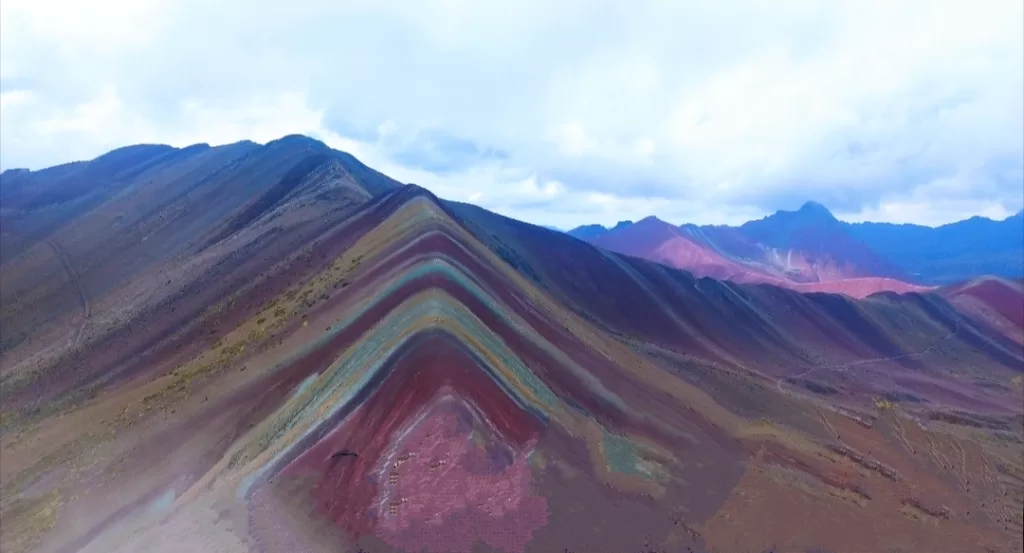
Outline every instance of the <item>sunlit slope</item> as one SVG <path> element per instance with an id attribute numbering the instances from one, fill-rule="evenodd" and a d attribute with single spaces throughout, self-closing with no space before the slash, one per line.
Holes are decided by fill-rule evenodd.
<path id="1" fill-rule="evenodd" d="M 1024 281 L 994 277 L 981 277 L 967 282 L 941 289 L 940 293 L 963 312 L 983 324 L 1000 331 L 1024 347 Z"/>

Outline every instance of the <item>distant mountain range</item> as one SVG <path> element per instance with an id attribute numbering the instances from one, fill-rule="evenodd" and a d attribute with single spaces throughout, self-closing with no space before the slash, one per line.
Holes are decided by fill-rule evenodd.
<path id="1" fill-rule="evenodd" d="M 697 275 L 750 283 L 768 283 L 805 291 L 830 291 L 861 297 L 880 291 L 906 292 L 961 282 L 986 274 L 1015 280 L 1024 276 L 1024 211 L 1001 221 L 978 217 L 934 228 L 908 224 L 839 222 L 822 204 L 808 202 L 796 211 L 784 211 L 738 226 L 684 224 L 678 227 L 650 216 L 638 222 L 624 221 L 610 228 L 590 224 L 570 230 L 568 234 L 607 249 L 691 271 Z"/>
<path id="2" fill-rule="evenodd" d="M 875 223 L 843 224 L 852 235 L 881 255 L 902 267 L 914 281 L 937 284 L 946 284 L 988 274 L 1012 278 L 1024 277 L 1024 210 L 1001 221 L 977 217 L 933 228 L 925 226 L 906 224 Z"/>

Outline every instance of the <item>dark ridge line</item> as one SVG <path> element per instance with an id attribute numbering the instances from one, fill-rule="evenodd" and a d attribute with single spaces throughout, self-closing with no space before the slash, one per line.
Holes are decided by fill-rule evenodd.
<path id="1" fill-rule="evenodd" d="M 797 300 L 810 301 L 819 305 L 819 309 L 827 307 L 821 304 L 841 304 L 858 313 L 861 307 L 878 305 L 868 300 L 856 300 L 835 294 L 821 293 L 807 294 L 766 284 L 751 285 L 739 284 L 733 284 L 728 287 L 736 291 L 748 301 L 756 300 L 759 295 L 756 290 L 761 289 L 778 290 L 782 300 L 791 303 L 801 303 Z M 862 323 L 869 326 L 861 328 L 875 328 L 872 332 L 865 334 L 857 330 L 855 325 L 851 326 L 849 321 L 844 322 L 839 319 L 831 317 L 837 323 L 842 323 L 843 332 L 864 345 L 851 349 L 855 351 L 864 347 L 890 353 L 897 349 L 901 349 L 881 334 L 868 319 L 858 315 L 857 319 L 863 319 Z M 514 233 L 522 230 L 526 225 L 519 224 L 515 220 L 466 204 L 458 204 L 466 211 L 474 213 L 478 216 L 496 220 L 510 227 L 508 231 Z M 608 256 L 621 258 L 626 263 L 633 266 L 643 266 L 658 265 L 646 260 L 608 252 Z M 691 273 L 668 267 L 664 267 L 667 272 L 681 275 L 683 281 L 695 281 Z M 700 282 L 714 283 L 714 288 L 718 289 L 724 286 L 721 282 L 713 279 L 700 279 Z M 483 241 L 493 251 L 494 247 L 486 238 L 481 236 L 478 232 L 473 232 L 474 236 Z M 579 314 L 582 308 L 568 303 L 570 309 Z M 610 329 L 608 322 L 602 321 L 601 328 Z M 845 335 L 842 339 L 831 338 L 831 342 L 841 342 L 845 340 Z M 563 298 L 573 294 L 556 294 L 557 297 Z M 651 336 L 646 336 L 647 339 L 652 339 L 658 343 L 662 342 Z M 868 311 L 877 312 L 877 308 L 871 307 Z M 620 334 L 613 327 L 612 334 Z M 901 297 L 898 301 L 903 302 L 908 300 Z M 681 306 L 675 305 L 673 310 L 678 310 Z M 476 231 L 475 226 L 471 226 L 471 231 Z M 593 320 L 592 316 L 585 316 L 585 318 Z M 569 242 L 575 239 L 568 237 Z M 691 300 L 685 304 L 693 304 Z M 561 287 L 561 283 L 555 285 Z"/>
<path id="2" fill-rule="evenodd" d="M 200 251 L 204 250 L 245 228 L 253 223 L 276 206 L 305 180 L 312 172 L 330 158 L 325 154 L 313 154 L 296 162 L 288 172 L 275 184 L 270 187 L 261 195 L 250 202 L 224 224 L 221 229 L 216 233 L 200 247 Z"/>

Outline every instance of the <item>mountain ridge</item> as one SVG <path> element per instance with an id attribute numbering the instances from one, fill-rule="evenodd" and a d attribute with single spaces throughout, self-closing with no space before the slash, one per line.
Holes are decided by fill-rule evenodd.
<path id="1" fill-rule="evenodd" d="M 916 223 L 897 223 L 870 221 L 855 222 L 839 221 L 844 224 L 852 226 L 863 225 L 883 225 L 916 227 L 933 229 L 953 225 L 971 220 L 978 220 L 996 222 L 1002 222 L 1019 218 L 1024 218 L 1024 209 L 1000 219 L 993 219 L 987 216 L 977 215 L 960 220 L 934 226 L 924 225 Z M 607 231 L 613 229 L 617 226 L 625 226 L 634 222 L 626 220 L 611 226 L 607 226 L 597 223 L 593 223 L 582 225 L 565 230 L 567 234 L 583 228 Z M 774 213 L 797 213 L 807 208 L 809 204 L 823 208 L 832 218 L 836 218 L 826 206 L 813 200 L 809 200 L 795 210 L 780 209 Z M 713 224 L 698 225 L 691 223 L 681 223 L 678 227 L 695 226 L 702 228 L 733 227 L 770 217 L 772 213 L 758 219 L 752 219 L 739 225 Z M 649 217 L 657 217 L 657 215 L 650 215 Z"/>
<path id="2" fill-rule="evenodd" d="M 361 175 L 304 153 L 304 147 L 254 150 L 236 166 L 216 151 L 161 167 L 161 174 L 192 176 L 153 182 L 145 171 L 122 188 L 127 192 L 61 221 L 40 220 L 40 211 L 3 220 L 6 228 L 56 228 L 1 264 L 3 281 L 20 292 L 0 297 L 4 331 L 30 328 L 27 338 L 0 350 L 4 500 L 0 543 L 4 550 L 123 552 L 168 546 L 204 552 L 218 543 L 226 552 L 348 549 L 458 551 L 629 553 L 643 548 L 704 553 L 811 547 L 842 553 L 898 547 L 955 553 L 979 546 L 999 547 L 1021 534 L 1011 514 L 1024 484 L 1011 442 L 963 438 L 963 432 L 1018 432 L 1017 377 L 1024 373 L 1024 358 L 1015 339 L 936 293 L 882 294 L 862 299 L 709 279 L 609 250 L 464 203 L 447 201 L 412 183 L 371 194 Z M 956 477 L 997 463 L 1010 467 L 1000 479 L 982 479 L 965 488 Z M 150 215 L 121 229 L 109 226 L 128 205 Z M 80 279 L 90 308 L 83 318 L 68 281 Z M 45 240 L 52 240 L 70 263 L 69 275 Z M 339 183 L 348 201 L 321 194 Z M 103 262 L 117 247 L 118 268 Z M 162 214 L 176 224 L 148 226 Z"/>
<path id="3" fill-rule="evenodd" d="M 802 283 L 871 278 L 879 291 L 887 289 L 902 291 L 945 285 L 987 274 L 1010 278 L 1024 277 L 1024 211 L 999 221 L 977 217 L 936 227 L 882 223 L 848 223 L 839 221 L 820 203 L 808 201 L 795 211 L 783 211 L 737 226 L 684 224 L 680 226 L 688 238 L 713 253 L 773 279 Z M 609 237 L 621 232 L 598 225 L 589 225 L 568 231 L 570 235 L 597 243 L 618 241 Z M 713 276 L 717 273 L 702 267 L 678 264 L 674 266 Z M 632 252 L 644 257 L 644 252 Z M 794 266 L 793 255 L 799 267 Z"/>

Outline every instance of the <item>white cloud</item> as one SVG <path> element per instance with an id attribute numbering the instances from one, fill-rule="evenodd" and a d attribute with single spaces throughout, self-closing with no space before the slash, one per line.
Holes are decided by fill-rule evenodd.
<path id="1" fill-rule="evenodd" d="M 24 105 L 33 101 L 33 96 L 31 92 L 26 90 L 12 90 L 10 91 L 0 92 L 0 110 L 9 108 L 12 109 L 19 105 Z"/>
<path id="2" fill-rule="evenodd" d="M 566 123 L 557 126 L 551 134 L 553 141 L 562 155 L 573 158 L 580 157 L 589 153 L 597 146 L 591 138 L 590 138 L 585 130 L 577 123 Z"/>
<path id="3" fill-rule="evenodd" d="M 426 185 L 443 197 L 472 202 L 524 219 L 561 226 L 657 215 L 676 222 L 732 222 L 815 199 L 845 215 L 937 223 L 977 214 L 1003 214 L 1024 205 L 1024 9 L 1020 0 L 843 2 L 743 0 L 716 3 L 583 1 L 355 0 L 150 1 L 3 0 L 0 19 L 0 165 L 38 167 L 95 155 L 127 143 L 264 141 L 294 132 L 314 135 L 399 179 Z"/>

